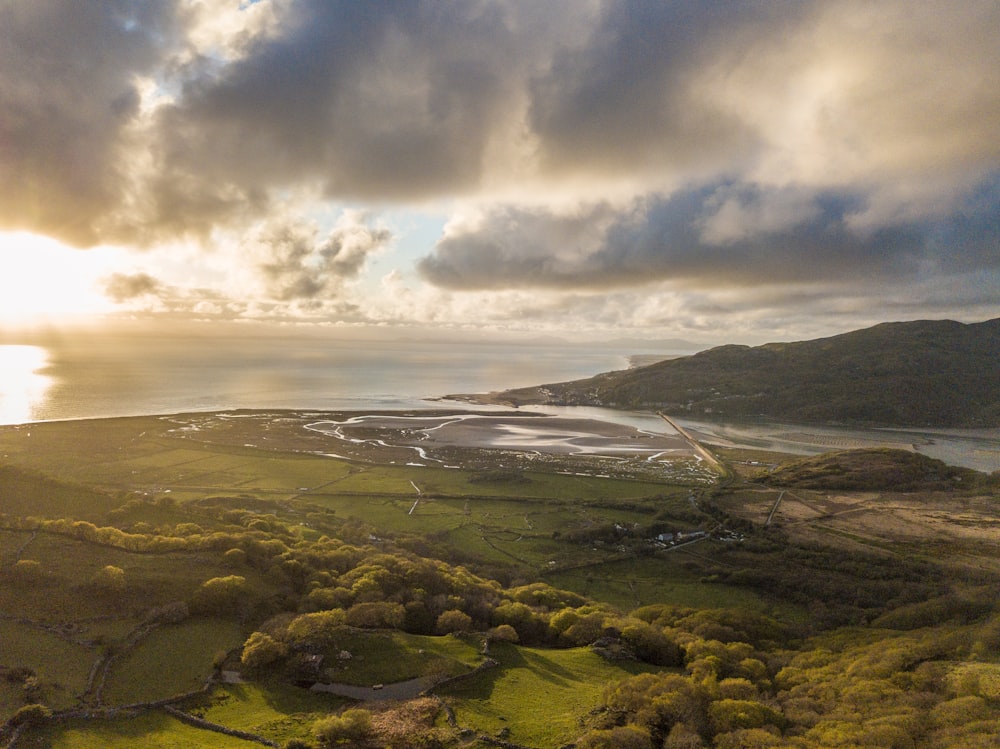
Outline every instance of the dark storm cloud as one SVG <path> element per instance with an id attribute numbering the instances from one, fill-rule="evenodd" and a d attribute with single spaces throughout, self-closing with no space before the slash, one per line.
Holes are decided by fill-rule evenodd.
<path id="1" fill-rule="evenodd" d="M 94 220 L 118 205 L 122 198 L 123 166 L 118 161 L 124 130 L 136 113 L 140 101 L 133 77 L 152 71 L 177 28 L 172 4 L 155 0 L 104 0 L 95 3 L 76 0 L 0 0 L 0 226 L 46 232 L 72 244 L 87 245 L 98 241 Z"/>
<path id="2" fill-rule="evenodd" d="M 280 32 L 250 44 L 244 56 L 218 71 L 192 66 L 179 103 L 162 111 L 159 130 L 166 166 L 246 190 L 314 180 L 331 196 L 394 199 L 462 191 L 477 183 L 493 130 L 510 116 L 510 102 L 531 36 L 546 29 L 513 28 L 534 15 L 542 18 L 547 14 L 536 10 L 513 14 L 505 3 L 373 2 L 302 0 L 289 4 Z M 551 26 L 556 4 L 547 12 Z"/>
<path id="3" fill-rule="evenodd" d="M 725 115 L 709 98 L 701 98 L 691 79 L 728 45 L 745 45 L 748 38 L 777 35 L 809 12 L 809 3 L 778 1 L 764 3 L 740 0 L 709 0 L 697 3 L 614 0 L 604 3 L 601 17 L 584 44 L 556 52 L 550 68 L 531 82 L 530 124 L 539 139 L 545 167 L 559 171 L 600 171 L 613 173 L 683 168 L 731 167 L 758 147 L 754 133 L 735 117 Z"/>
<path id="4" fill-rule="evenodd" d="M 429 282 L 451 289 L 494 289 L 512 287 L 604 289 L 668 280 L 684 284 L 718 284 L 737 286 L 803 282 L 814 278 L 827 282 L 879 279 L 897 281 L 930 275 L 949 276 L 981 269 L 1000 274 L 1000 177 L 980 185 L 949 216 L 901 222 L 871 230 L 852 228 L 850 218 L 866 208 L 864 196 L 826 191 L 804 197 L 801 193 L 725 184 L 638 201 L 625 210 L 614 210 L 604 203 L 567 215 L 513 207 L 495 208 L 465 229 L 456 229 L 437 244 L 433 254 L 422 259 L 417 267 Z"/>

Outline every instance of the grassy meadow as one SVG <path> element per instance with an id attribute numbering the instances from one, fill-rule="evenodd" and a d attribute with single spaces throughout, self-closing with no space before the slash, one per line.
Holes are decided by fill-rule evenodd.
<path id="1" fill-rule="evenodd" d="M 505 730 L 510 741 L 527 746 L 563 745 L 579 735 L 589 712 L 598 703 L 605 687 L 628 676 L 657 670 L 634 662 L 611 663 L 587 648 L 560 650 L 519 647 L 507 644 L 492 648 L 491 654 L 499 664 L 498 668 L 485 670 L 472 679 L 439 691 L 440 695 L 454 699 L 458 724 L 474 727 L 479 732 L 495 735 Z M 544 694 L 544 707 L 539 706 L 539 698 Z"/>

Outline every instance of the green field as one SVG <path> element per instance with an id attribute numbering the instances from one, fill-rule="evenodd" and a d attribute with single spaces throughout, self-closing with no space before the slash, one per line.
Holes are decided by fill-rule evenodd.
<path id="1" fill-rule="evenodd" d="M 18 745 L 31 749 L 35 747 L 49 749 L 133 749 L 140 747 L 151 749 L 245 749 L 253 745 L 245 740 L 203 730 L 186 724 L 164 712 L 153 712 L 107 720 L 68 721 L 66 725 L 47 728 Z"/>
<path id="2" fill-rule="evenodd" d="M 89 672 L 98 655 L 93 649 L 73 642 L 50 631 L 8 620 L 0 620 L 0 652 L 2 656 L 2 665 L 13 668 L 30 667 L 35 673 L 40 685 L 40 698 L 53 707 L 68 708 L 75 704 L 75 696 L 80 694 L 86 689 Z M 12 686 L 0 692 L 0 713 L 6 718 L 25 702 L 24 689 Z"/>
<path id="3" fill-rule="evenodd" d="M 509 740 L 522 745 L 554 747 L 567 743 L 580 734 L 581 726 L 589 711 L 600 702 L 601 694 L 607 685 L 634 674 L 657 670 L 634 662 L 612 663 L 588 649 L 548 650 L 501 645 L 493 648 L 490 653 L 500 664 L 498 668 L 486 670 L 474 678 L 454 687 L 446 687 L 439 691 L 452 705 L 459 725 L 490 735 L 496 735 L 505 728 L 510 729 Z"/>
<path id="4" fill-rule="evenodd" d="M 976 545 L 963 545 L 964 576 L 956 580 L 944 535 L 930 544 L 890 535 L 866 542 L 860 523 L 845 530 L 820 517 L 809 543 L 798 543 L 780 527 L 762 527 L 756 519 L 776 490 L 730 477 L 715 488 L 539 470 L 490 471 L 480 452 L 466 469 L 376 463 L 319 456 L 315 435 L 295 435 L 294 421 L 270 415 L 244 421 L 206 415 L 176 419 L 142 418 L 0 427 L 0 721 L 34 715 L 43 725 L 26 728 L 18 747 L 226 747 L 252 744 L 184 723 L 155 705 L 112 717 L 103 711 L 199 691 L 218 666 L 227 679 L 174 703 L 191 715 L 280 744 L 294 740 L 322 749 L 321 730 L 347 730 L 332 717 L 360 703 L 308 690 L 317 682 L 361 697 L 368 734 L 355 745 L 457 749 L 482 745 L 474 736 L 500 737 L 534 749 L 552 749 L 573 742 L 595 749 L 632 737 L 662 746 L 679 714 L 686 723 L 675 739 L 709 746 L 769 745 L 760 731 L 803 749 L 850 740 L 862 746 L 898 746 L 899 731 L 923 731 L 915 748 L 974 745 L 997 719 L 999 625 L 991 554 L 967 561 Z M 988 534 L 996 497 L 949 497 L 940 507 L 981 513 L 954 526 Z M 879 695 L 865 711 L 840 708 L 839 695 Z M 906 722 L 918 700 L 929 717 L 917 727 Z M 923 511 L 924 504 L 896 501 L 900 512 Z M 682 545 L 657 537 L 695 533 Z M 402 705 L 381 699 L 395 690 L 407 697 Z M 439 699 L 414 699 L 430 683 Z M 834 499 L 815 493 L 810 502 L 834 507 Z M 966 713 L 976 718 L 965 730 L 958 723 Z"/>
<path id="5" fill-rule="evenodd" d="M 626 609 L 657 603 L 699 608 L 714 608 L 737 607 L 764 610 L 773 605 L 759 594 L 745 588 L 730 586 L 704 579 L 700 574 L 685 568 L 683 554 L 668 553 L 656 558 L 635 559 L 545 575 L 545 579 L 553 585 Z"/>
<path id="6" fill-rule="evenodd" d="M 206 697 L 194 701 L 186 710 L 211 722 L 258 735 L 281 743 L 290 739 L 308 737 L 311 724 L 317 719 L 344 706 L 350 701 L 330 695 L 312 692 L 301 688 L 279 683 L 243 683 L 217 687 Z"/>
<path id="7" fill-rule="evenodd" d="M 325 672 L 325 678 L 338 683 L 361 686 L 399 682 L 419 677 L 432 676 L 438 679 L 468 673 L 482 661 L 482 638 L 461 639 L 453 636 L 422 636 L 399 632 L 355 632 L 347 633 L 336 641 L 336 650 L 349 652 L 352 658 L 338 661 L 334 652 L 326 661 L 332 664 Z"/>
<path id="8" fill-rule="evenodd" d="M 129 704 L 159 700 L 192 691 L 202 687 L 212 672 L 211 664 L 216 656 L 239 647 L 246 638 L 237 623 L 213 619 L 209 620 L 193 620 L 174 625 L 165 626 L 150 633 L 125 655 L 114 663 L 105 687 L 105 700 L 110 704 Z"/>

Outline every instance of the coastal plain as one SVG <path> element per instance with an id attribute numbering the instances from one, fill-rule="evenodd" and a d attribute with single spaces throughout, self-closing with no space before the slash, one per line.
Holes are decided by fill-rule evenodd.
<path id="1" fill-rule="evenodd" d="M 911 451 L 871 449 L 811 459 L 765 450 L 697 444 L 690 435 L 566 414 L 443 408 L 392 412 L 244 410 L 0 426 L 0 646 L 0 740 L 22 747 L 227 746 L 247 740 L 278 746 L 337 746 L 350 731 L 363 731 L 356 746 L 484 747 L 496 741 L 540 749 L 641 735 L 664 746 L 671 733 L 693 731 L 704 745 L 739 745 L 751 728 L 719 711 L 749 710 L 772 746 L 827 746 L 809 732 L 845 721 L 836 701 L 803 714 L 793 670 L 807 667 L 817 683 L 839 678 L 846 667 L 816 672 L 813 650 L 835 659 L 875 659 L 880 636 L 916 653 L 938 674 L 919 699 L 934 705 L 971 698 L 984 719 L 963 734 L 974 743 L 1000 720 L 1000 613 L 996 612 L 997 477 L 947 466 Z M 651 717 L 636 689 L 700 695 L 681 720 Z M 894 680 L 899 704 L 915 698 L 902 661 Z M 882 735 L 885 717 L 857 714 L 857 729 Z M 940 746 L 948 724 L 927 723 L 923 746 Z M 863 485 L 885 475 L 898 490 Z M 536 709 L 542 691 L 548 700 L 544 717 Z"/>

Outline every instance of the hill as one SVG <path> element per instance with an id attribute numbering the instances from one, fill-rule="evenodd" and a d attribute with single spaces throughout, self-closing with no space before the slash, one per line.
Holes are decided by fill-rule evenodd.
<path id="1" fill-rule="evenodd" d="M 895 491 L 900 492 L 949 490 L 961 484 L 975 482 L 980 474 L 968 469 L 957 468 L 921 454 L 897 449 L 877 448 L 849 450 L 813 456 L 792 462 L 777 469 L 763 479 L 770 485 L 781 487 L 795 487 L 825 490 Z"/>
<path id="2" fill-rule="evenodd" d="M 506 391 L 492 397 L 496 401 L 519 405 L 538 403 L 656 409 L 675 414 L 741 416 L 759 416 L 805 423 L 844 423 L 873 426 L 976 427 L 1000 427 L 1000 318 L 970 325 L 948 320 L 888 323 L 827 338 L 801 342 L 771 343 L 760 346 L 726 345 L 688 356 L 629 370 L 601 374 L 589 379 Z"/>

